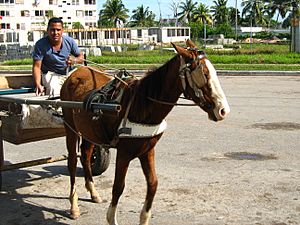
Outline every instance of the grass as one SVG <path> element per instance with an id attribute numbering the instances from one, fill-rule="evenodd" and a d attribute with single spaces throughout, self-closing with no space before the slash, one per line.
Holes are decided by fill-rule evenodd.
<path id="1" fill-rule="evenodd" d="M 243 44 L 239 48 L 235 48 L 231 51 L 225 50 L 215 50 L 209 49 L 205 50 L 208 57 L 218 70 L 267 70 L 290 71 L 300 71 L 300 53 L 293 53 L 289 52 L 289 45 L 285 44 L 281 45 L 269 44 Z M 176 54 L 171 51 L 162 51 L 159 47 L 156 50 L 148 51 L 129 50 L 125 52 L 111 53 L 113 52 L 103 52 L 103 55 L 98 57 L 92 56 L 87 58 L 90 61 L 99 64 L 104 65 L 105 67 L 118 69 L 122 68 L 131 69 L 147 69 L 159 66 L 166 62 Z M 2 62 L 0 65 L 0 70 L 5 70 L 9 68 L 11 70 L 31 70 L 32 60 L 30 59 L 23 59 L 21 60 L 15 60 Z"/>

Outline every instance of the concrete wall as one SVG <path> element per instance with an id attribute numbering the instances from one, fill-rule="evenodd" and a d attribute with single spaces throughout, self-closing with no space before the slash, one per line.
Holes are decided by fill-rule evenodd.
<path id="1" fill-rule="evenodd" d="M 20 44 L 8 44 L 6 45 L 0 45 L 0 62 L 7 60 L 18 59 L 30 58 L 31 57 L 31 53 L 33 49 L 33 47 L 31 46 L 20 46 Z"/>
<path id="2" fill-rule="evenodd" d="M 300 53 L 300 17 L 298 18 L 296 18 L 292 20 L 291 28 L 292 30 L 292 36 L 291 47 L 291 51 L 294 52 Z"/>

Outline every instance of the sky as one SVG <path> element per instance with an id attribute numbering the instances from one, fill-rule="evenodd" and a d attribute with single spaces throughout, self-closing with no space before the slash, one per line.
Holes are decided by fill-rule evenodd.
<path id="1" fill-rule="evenodd" d="M 163 18 L 172 18 L 173 14 L 170 5 L 171 5 L 173 1 L 176 3 L 180 2 L 180 0 L 140 0 L 136 1 L 132 0 L 122 0 L 123 3 L 128 10 L 129 8 L 129 12 L 130 17 L 132 14 L 132 10 L 137 8 L 137 7 L 142 5 L 145 7 L 143 8 L 149 7 L 149 10 L 153 12 L 156 16 L 158 19 L 161 11 L 162 17 Z M 210 7 L 210 6 L 214 5 L 212 0 L 194 0 L 194 2 L 200 2 Z M 105 0 L 97 0 L 97 7 L 98 11 L 104 7 L 102 7 L 106 0 Z M 235 0 L 228 0 L 227 7 L 235 7 Z M 242 8 L 240 7 L 242 0 L 238 0 L 238 9 Z M 181 0 L 181 1 L 185 1 L 186 0 Z"/>

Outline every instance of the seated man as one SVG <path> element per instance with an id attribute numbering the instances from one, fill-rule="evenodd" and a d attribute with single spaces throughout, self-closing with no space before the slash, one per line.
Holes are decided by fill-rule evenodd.
<path id="1" fill-rule="evenodd" d="M 46 94 L 52 96 L 60 94 L 60 90 L 63 83 L 66 77 L 68 70 L 67 68 L 72 65 L 77 63 L 81 64 L 84 60 L 84 55 L 79 49 L 75 41 L 71 37 L 63 35 L 63 21 L 59 18 L 54 17 L 49 20 L 47 30 L 48 35 L 42 38 L 36 42 L 33 53 L 33 65 L 32 70 L 36 91 L 36 95 Z"/>

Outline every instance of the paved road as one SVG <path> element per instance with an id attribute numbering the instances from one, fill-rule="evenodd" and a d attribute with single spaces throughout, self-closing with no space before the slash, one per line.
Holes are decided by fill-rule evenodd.
<path id="1" fill-rule="evenodd" d="M 196 107 L 176 107 L 167 118 L 168 128 L 157 147 L 156 160 L 159 185 L 153 208 L 152 224 L 163 225 L 300 225 L 300 219 L 300 77 L 261 76 L 257 77 L 233 77 L 228 76 L 219 78 L 230 103 L 232 112 L 225 121 L 218 123 L 208 121 L 205 113 Z M 4 179 L 3 190 L 0 195 L 0 225 L 39 225 L 43 224 L 104 225 L 106 212 L 111 198 L 111 188 L 113 180 L 115 150 L 111 150 L 112 158 L 110 168 L 102 175 L 95 178 L 96 185 L 105 202 L 95 205 L 89 201 L 89 194 L 85 191 L 81 167 L 77 181 L 82 215 L 77 221 L 69 220 L 68 215 L 69 204 L 68 200 L 69 182 L 65 161 L 3 173 Z M 137 224 L 145 193 L 145 184 L 138 160 L 131 163 L 124 193 L 118 211 L 120 225 L 128 225 Z M 4 142 L 6 163 L 52 155 L 60 155 L 65 153 L 64 138 L 55 139 L 17 146 Z"/>

